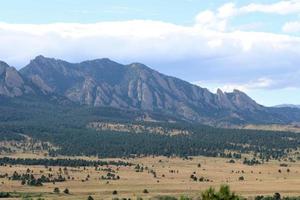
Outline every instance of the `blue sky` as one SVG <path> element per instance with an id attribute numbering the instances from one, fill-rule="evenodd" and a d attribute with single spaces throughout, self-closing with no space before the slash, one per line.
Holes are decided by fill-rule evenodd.
<path id="1" fill-rule="evenodd" d="M 103 57 L 108 57 L 122 63 L 142 62 L 161 72 L 178 77 L 214 91 L 218 88 L 228 91 L 236 88 L 244 91 L 260 103 L 266 105 L 274 105 L 282 103 L 300 104 L 300 38 L 300 0 L 239 0 L 231 1 L 217 0 L 213 1 L 195 0 L 151 0 L 147 1 L 133 0 L 39 0 L 0 0 L 0 59 L 17 68 L 21 68 L 37 55 L 42 54 L 46 56 L 59 58 L 74 62 Z"/>
<path id="2" fill-rule="evenodd" d="M 210 1 L 200 0 L 151 0 L 147 1 L 133 0 L 87 0 L 43 0 L 39 1 L 33 0 L 0 0 L 1 4 L 0 10 L 1 14 L 1 20 L 6 22 L 15 23 L 47 23 L 64 22 L 87 23 L 92 23 L 102 21 L 123 21 L 135 19 L 156 20 L 174 23 L 184 25 L 190 25 L 194 23 L 194 17 L 202 10 L 213 9 L 217 9 L 219 6 L 229 2 L 225 0 Z M 285 19 L 277 18 L 276 23 L 274 23 L 274 16 L 257 15 L 248 16 L 235 20 L 234 24 L 257 22 L 257 20 L 265 20 L 270 23 L 267 29 L 274 30 L 279 30 L 278 24 L 289 18 L 284 16 Z M 250 3 L 271 3 L 278 2 L 275 0 L 239 0 L 229 1 L 234 3 L 239 6 L 246 5 Z"/>

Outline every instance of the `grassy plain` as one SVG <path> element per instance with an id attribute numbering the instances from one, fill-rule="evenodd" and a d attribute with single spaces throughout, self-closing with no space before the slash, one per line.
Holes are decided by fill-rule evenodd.
<path id="1" fill-rule="evenodd" d="M 128 159 L 126 161 L 145 167 L 143 172 L 136 172 L 135 166 L 128 167 L 122 166 L 117 169 L 117 166 L 99 167 L 103 169 L 112 168 L 116 174 L 120 176 L 120 180 L 100 180 L 100 177 L 107 174 L 107 171 L 99 170 L 96 171 L 94 167 L 78 168 L 74 168 L 68 167 L 68 170 L 62 172 L 62 176 L 70 176 L 70 180 L 58 183 L 47 183 L 42 186 L 33 186 L 21 185 L 21 181 L 13 181 L 6 178 L 0 178 L 0 191 L 21 193 L 36 197 L 40 196 L 48 200 L 64 200 L 73 199 L 80 200 L 86 199 L 90 195 L 97 199 L 111 199 L 114 197 L 135 199 L 139 197 L 147 198 L 159 195 L 168 195 L 179 196 L 183 194 L 190 196 L 196 196 L 202 191 L 212 186 L 216 188 L 222 184 L 227 184 L 231 186 L 232 190 L 245 197 L 252 197 L 258 195 L 271 195 L 276 192 L 280 192 L 283 195 L 300 196 L 300 162 L 286 162 L 272 161 L 260 165 L 250 166 L 242 164 L 242 160 L 238 160 L 234 163 L 228 163 L 229 159 L 201 157 L 194 157 L 190 159 L 159 157 L 145 157 Z M 51 173 L 55 175 L 59 174 L 59 167 L 53 167 L 51 172 L 43 166 L 28 166 L 17 165 L 13 166 L 0 166 L 0 174 L 8 173 L 10 176 L 15 170 L 19 173 L 25 173 L 27 169 L 33 170 L 33 174 L 37 177 Z M 17 154 L 9 156 L 16 157 L 45 157 L 41 154 Z M 191 180 L 191 174 L 198 178 L 202 177 L 209 180 L 203 182 Z M 59 188 L 61 192 L 60 194 L 53 193 L 55 187 Z M 63 189 L 69 188 L 70 194 L 64 194 Z M 288 167 L 281 167 L 280 163 L 287 163 Z M 149 173 L 152 169 L 156 174 L 156 179 L 152 173 Z M 114 190 L 118 191 L 116 195 L 112 194 Z M 244 180 L 238 180 L 243 175 Z M 142 192 L 146 189 L 149 193 Z M 87 159 L 96 159 L 94 158 L 84 158 Z M 85 180 L 89 176 L 88 181 Z"/>

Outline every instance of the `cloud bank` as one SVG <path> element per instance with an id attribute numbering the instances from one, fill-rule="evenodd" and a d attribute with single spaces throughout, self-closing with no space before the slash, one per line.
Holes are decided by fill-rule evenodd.
<path id="1" fill-rule="evenodd" d="M 300 12 L 300 1 L 282 1 L 272 4 L 251 4 L 241 7 L 237 7 L 232 3 L 226 4 L 214 11 L 208 10 L 199 13 L 195 18 L 195 23 L 189 27 L 160 21 L 140 20 L 109 22 L 102 22 L 90 24 L 65 23 L 45 24 L 18 24 L 0 23 L 0 59 L 18 68 L 23 66 L 36 56 L 42 54 L 46 56 L 64 59 L 73 62 L 77 62 L 89 59 L 107 57 L 123 63 L 142 62 L 159 71 L 182 78 L 191 82 L 217 83 L 227 90 L 232 89 L 233 87 L 245 90 L 262 89 L 271 90 L 289 88 L 300 88 L 299 76 L 300 72 L 300 37 L 288 35 L 262 32 L 244 31 L 230 28 L 228 24 L 231 18 L 253 12 L 274 13 L 280 15 L 286 15 L 290 13 Z M 294 32 L 300 30 L 298 23 L 292 24 L 287 23 L 282 29 L 287 32 Z"/>

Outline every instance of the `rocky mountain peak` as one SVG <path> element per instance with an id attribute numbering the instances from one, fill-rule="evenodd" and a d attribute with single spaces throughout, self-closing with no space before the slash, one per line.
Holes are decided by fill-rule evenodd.
<path id="1" fill-rule="evenodd" d="M 243 110 L 261 110 L 262 108 L 262 106 L 258 104 L 251 98 L 245 93 L 239 90 L 235 89 L 234 88 L 233 92 L 228 94 L 230 97 L 231 101 L 235 106 Z"/>
<path id="2" fill-rule="evenodd" d="M 0 61 L 0 67 L 5 67 L 5 68 L 10 66 L 5 62 L 4 61 Z"/>
<path id="3" fill-rule="evenodd" d="M 99 58 L 101 59 L 96 59 L 84 61 L 80 63 L 79 64 L 84 67 L 85 66 L 90 66 L 92 65 L 97 67 L 106 66 L 117 64 L 119 64 L 112 60 L 108 58 Z"/>
<path id="4" fill-rule="evenodd" d="M 21 96 L 24 94 L 29 93 L 33 93 L 33 91 L 30 86 L 28 86 L 23 78 L 15 68 L 10 66 L 4 62 L 0 61 L 0 95 L 12 97 Z"/>
<path id="5" fill-rule="evenodd" d="M 235 108 L 232 103 L 229 99 L 226 93 L 225 93 L 220 89 L 218 87 L 216 95 L 217 95 L 218 104 L 222 107 L 222 108 L 235 110 Z"/>
<path id="6" fill-rule="evenodd" d="M 218 89 L 216 94 L 212 93 L 208 90 L 189 83 L 180 79 L 162 74 L 152 69 L 141 63 L 132 63 L 127 65 L 123 65 L 106 58 L 85 61 L 78 63 L 70 63 L 59 59 L 49 58 L 40 55 L 33 59 L 27 66 L 20 70 L 20 73 L 14 69 L 7 70 L 7 65 L 0 63 L 0 67 L 5 68 L 5 77 L 1 83 L 0 94 L 13 97 L 28 93 L 29 89 L 34 88 L 38 90 L 37 94 L 42 94 L 63 96 L 76 103 L 92 106 L 104 106 L 134 110 L 140 110 L 148 112 L 157 112 L 175 116 L 184 119 L 202 122 L 222 120 L 226 115 L 226 120 L 243 120 L 245 116 L 243 115 L 244 111 L 256 113 L 261 111 L 264 107 L 258 104 L 244 93 L 238 90 L 228 93 Z M 32 84 L 33 87 L 29 87 L 28 83 Z"/>
<path id="7" fill-rule="evenodd" d="M 225 94 L 223 92 L 219 87 L 217 90 L 217 95 L 221 96 Z"/>
<path id="8" fill-rule="evenodd" d="M 52 62 L 57 60 L 53 58 L 49 58 L 42 55 L 39 55 L 37 56 L 29 62 L 32 62 L 30 63 L 44 64 L 48 62 Z"/>
<path id="9" fill-rule="evenodd" d="M 6 63 L 2 61 L 0 61 L 0 77 L 3 73 L 4 75 L 4 71 L 5 72 L 8 67 L 9 69 L 9 65 Z"/>

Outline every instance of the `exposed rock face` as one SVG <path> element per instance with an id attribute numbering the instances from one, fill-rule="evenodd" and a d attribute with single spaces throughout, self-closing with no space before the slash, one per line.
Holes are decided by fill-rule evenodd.
<path id="1" fill-rule="evenodd" d="M 244 117 L 238 112 L 243 110 L 254 112 L 263 108 L 245 94 L 237 90 L 232 93 L 223 93 L 220 89 L 216 94 L 210 93 L 207 89 L 196 86 L 182 80 L 172 77 L 164 75 L 139 63 L 135 63 L 128 65 L 122 65 L 107 59 L 100 59 L 73 64 L 60 60 L 38 56 L 28 65 L 20 71 L 22 75 L 31 81 L 37 87 L 45 93 L 54 93 L 62 95 L 75 102 L 93 106 L 110 106 L 119 108 L 134 109 L 138 109 L 148 111 L 160 111 L 182 117 L 186 119 L 200 121 L 204 122 L 209 121 L 214 117 L 227 117 L 241 119 Z"/>
<path id="2" fill-rule="evenodd" d="M 14 97 L 21 96 L 28 93 L 33 93 L 32 89 L 29 85 L 25 84 L 24 80 L 16 69 L 1 61 L 0 62 L 0 95 L 11 97 Z"/>
<path id="3" fill-rule="evenodd" d="M 299 109 L 286 108 L 270 108 L 262 106 L 258 104 L 244 93 L 235 89 L 232 93 L 225 93 L 220 90 L 215 94 L 205 89 L 176 78 L 164 75 L 139 63 L 135 63 L 127 65 L 122 65 L 108 59 L 100 59 L 78 63 L 70 63 L 60 60 L 38 56 L 25 67 L 19 71 L 3 62 L 0 61 L 0 97 L 4 96 L 9 97 L 21 97 L 24 95 L 31 95 L 34 97 L 44 97 L 42 101 L 50 99 L 54 99 L 58 103 L 69 103 L 72 101 L 79 104 L 93 106 L 105 106 L 131 110 L 132 111 L 142 111 L 145 115 L 154 116 L 163 115 L 173 119 L 187 120 L 222 126 L 244 123 L 288 123 L 300 121 L 300 113 Z"/>
<path id="4" fill-rule="evenodd" d="M 238 108 L 242 110 L 250 110 L 248 111 L 262 110 L 263 107 L 259 105 L 252 99 L 244 93 L 238 90 L 234 90 L 233 93 L 229 93 L 229 95 L 228 95 L 230 100 L 236 108 Z"/>

